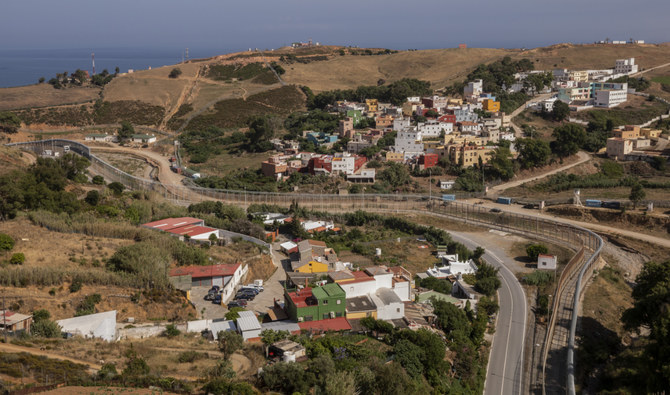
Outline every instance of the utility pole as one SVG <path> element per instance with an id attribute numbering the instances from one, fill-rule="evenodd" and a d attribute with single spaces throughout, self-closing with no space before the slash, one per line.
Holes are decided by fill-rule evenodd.
<path id="1" fill-rule="evenodd" d="M 3 300 L 3 325 L 4 339 L 5 345 L 7 342 L 7 336 L 6 319 L 7 313 L 5 305 L 5 296 L 3 292 L 2 302 Z"/>
<path id="2" fill-rule="evenodd" d="M 430 167 L 429 170 L 429 206 L 433 205 L 432 204 L 432 172 Z"/>

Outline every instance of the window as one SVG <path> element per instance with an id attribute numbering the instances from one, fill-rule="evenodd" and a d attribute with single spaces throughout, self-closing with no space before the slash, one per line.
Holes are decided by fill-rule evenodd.
<path id="1" fill-rule="evenodd" d="M 398 308 L 394 310 L 398 313 L 400 313 L 400 307 L 399 306 Z"/>
<path id="2" fill-rule="evenodd" d="M 304 319 L 304 321 L 311 321 L 313 320 L 313 316 L 305 316 Z"/>
<path id="3" fill-rule="evenodd" d="M 327 319 L 329 318 L 329 314 L 328 313 L 324 313 L 323 315 L 323 319 Z"/>
<path id="4" fill-rule="evenodd" d="M 328 300 L 323 300 L 323 304 L 322 302 L 323 305 L 328 305 Z"/>
<path id="5" fill-rule="evenodd" d="M 338 299 L 336 304 L 339 304 L 337 305 L 341 304 L 341 300 Z"/>

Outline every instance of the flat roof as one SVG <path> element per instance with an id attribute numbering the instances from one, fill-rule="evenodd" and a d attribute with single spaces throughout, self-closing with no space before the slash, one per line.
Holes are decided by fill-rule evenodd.
<path id="1" fill-rule="evenodd" d="M 388 305 L 394 303 L 402 303 L 402 301 L 398 295 L 395 292 L 388 288 L 379 288 L 374 294 L 385 304 L 383 305 Z"/>
<path id="2" fill-rule="evenodd" d="M 312 292 L 312 288 L 308 287 L 303 288 L 294 292 L 287 292 L 288 296 L 294 304 L 298 307 L 305 307 L 315 305 L 311 300 L 309 304 L 307 301 L 313 299 L 314 296 Z"/>
<path id="3" fill-rule="evenodd" d="M 180 235 L 184 236 L 187 235 L 190 237 L 198 236 L 199 235 L 218 231 L 218 229 L 205 226 L 195 225 L 189 225 L 180 227 L 176 228 L 168 229 L 166 231 L 171 233 Z"/>
<path id="4" fill-rule="evenodd" d="M 203 266 L 196 266 L 198 265 L 180 267 L 174 268 L 169 271 L 169 277 L 189 275 L 193 278 L 217 277 L 222 276 L 222 277 L 231 276 L 236 272 L 241 265 L 241 263 L 236 263 L 234 264 L 223 264 Z"/>
<path id="5" fill-rule="evenodd" d="M 365 295 L 363 296 L 355 297 L 346 299 L 346 312 L 362 312 L 367 311 L 376 310 L 376 305 L 372 301 L 369 296 Z"/>
<path id="6" fill-rule="evenodd" d="M 327 331 L 340 331 L 351 330 L 351 326 L 346 318 L 342 317 L 339 317 L 330 319 L 314 321 L 299 322 L 298 324 L 301 329 L 308 330 L 312 330 L 324 332 Z"/>
<path id="7" fill-rule="evenodd" d="M 204 220 L 192 217 L 180 217 L 178 218 L 168 218 L 164 219 L 143 224 L 142 226 L 162 230 L 167 230 L 175 228 L 182 227 L 188 225 L 193 225 L 197 224 L 204 223 Z"/>
<path id="8" fill-rule="evenodd" d="M 312 291 L 313 295 L 318 299 L 323 299 L 329 297 L 337 297 L 339 296 L 344 297 L 345 293 L 338 283 L 328 283 L 321 287 L 314 288 Z"/>
<path id="9" fill-rule="evenodd" d="M 0 324 L 13 325 L 20 322 L 28 319 L 32 317 L 32 315 L 26 315 L 10 311 L 11 310 L 2 310 L 0 313 Z"/>
<path id="10" fill-rule="evenodd" d="M 261 325 L 258 320 L 255 314 L 251 311 L 239 311 L 239 317 L 236 322 L 238 327 L 240 331 L 257 330 L 262 329 Z"/>

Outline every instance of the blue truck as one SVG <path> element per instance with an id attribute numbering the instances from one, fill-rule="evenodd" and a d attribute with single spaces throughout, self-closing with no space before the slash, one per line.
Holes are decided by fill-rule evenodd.
<path id="1" fill-rule="evenodd" d="M 454 201 L 456 200 L 456 196 L 453 194 L 443 194 L 442 196 L 442 200 L 445 201 Z"/>

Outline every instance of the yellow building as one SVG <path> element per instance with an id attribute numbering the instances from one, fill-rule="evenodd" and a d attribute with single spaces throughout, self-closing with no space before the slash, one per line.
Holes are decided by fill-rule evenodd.
<path id="1" fill-rule="evenodd" d="M 328 266 L 326 263 L 315 261 L 309 261 L 308 263 L 300 267 L 295 270 L 296 272 L 305 273 L 323 273 L 328 272 Z"/>
<path id="2" fill-rule="evenodd" d="M 387 161 L 398 162 L 403 162 L 404 160 L 404 153 L 402 152 L 390 152 L 390 151 L 386 153 L 386 159 Z"/>
<path id="3" fill-rule="evenodd" d="M 500 102 L 495 101 L 490 99 L 485 99 L 483 102 L 483 109 L 488 112 L 496 112 L 500 111 Z"/>
<path id="4" fill-rule="evenodd" d="M 367 99 L 365 100 L 366 108 L 366 112 L 370 113 L 374 113 L 378 111 L 378 100 L 376 99 Z"/>
<path id="5" fill-rule="evenodd" d="M 641 128 L 640 131 L 640 135 L 645 137 L 648 138 L 657 138 L 661 136 L 662 130 L 657 129 L 645 128 Z"/>
<path id="6" fill-rule="evenodd" d="M 479 164 L 480 157 L 483 164 L 488 163 L 494 150 L 495 149 L 472 145 L 458 145 L 454 144 L 446 147 L 448 157 L 450 162 L 456 164 L 460 165 L 465 168 Z"/>
<path id="7" fill-rule="evenodd" d="M 462 106 L 463 104 L 463 100 L 459 98 L 448 98 L 447 102 L 447 106 Z"/>
<path id="8" fill-rule="evenodd" d="M 587 82 L 589 77 L 588 73 L 589 72 L 585 70 L 583 71 L 571 71 L 569 74 L 569 79 L 578 82 Z"/>

